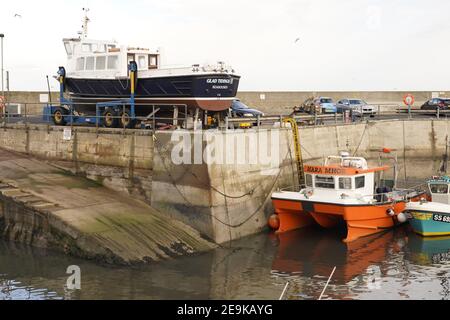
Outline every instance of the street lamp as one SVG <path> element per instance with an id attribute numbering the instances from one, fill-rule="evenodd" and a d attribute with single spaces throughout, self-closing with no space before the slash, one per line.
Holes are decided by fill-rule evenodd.
<path id="1" fill-rule="evenodd" d="M 4 97 L 4 74 L 3 57 L 3 42 L 4 34 L 0 34 L 1 44 L 1 81 L 2 97 Z"/>

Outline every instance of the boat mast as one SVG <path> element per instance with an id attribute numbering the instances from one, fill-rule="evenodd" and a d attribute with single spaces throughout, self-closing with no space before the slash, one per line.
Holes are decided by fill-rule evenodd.
<path id="1" fill-rule="evenodd" d="M 81 39 L 86 39 L 88 35 L 88 24 L 90 21 L 89 17 L 87 15 L 90 10 L 89 8 L 83 8 L 83 10 L 85 13 L 83 20 L 82 31 L 79 32 L 80 38 Z"/>

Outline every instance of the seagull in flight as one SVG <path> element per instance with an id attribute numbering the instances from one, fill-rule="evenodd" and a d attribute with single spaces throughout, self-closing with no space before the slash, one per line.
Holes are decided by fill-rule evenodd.
<path id="1" fill-rule="evenodd" d="M 22 18 L 22 16 L 21 15 L 16 13 L 14 16 L 14 18 L 19 17 L 17 18 Z"/>

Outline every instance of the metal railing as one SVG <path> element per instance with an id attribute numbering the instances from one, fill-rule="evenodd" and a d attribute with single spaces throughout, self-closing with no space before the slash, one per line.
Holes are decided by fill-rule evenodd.
<path id="1" fill-rule="evenodd" d="M 427 119 L 431 118 L 440 119 L 447 119 L 450 114 L 450 110 L 428 110 L 408 109 L 399 105 L 389 104 L 377 104 L 375 115 L 358 115 L 346 113 L 320 114 L 311 114 L 301 113 L 293 114 L 250 117 L 238 117 L 222 116 L 217 128 L 226 130 L 252 127 L 261 128 L 268 128 L 276 126 L 282 126 L 283 119 L 290 117 L 296 120 L 300 126 L 317 126 L 339 124 L 350 124 L 381 120 Z M 208 128 L 202 116 L 197 117 L 198 121 L 202 122 L 202 125 L 196 124 L 186 105 L 161 104 L 153 105 L 146 103 L 135 103 L 137 111 L 142 106 L 149 112 L 145 115 L 136 116 L 137 127 L 155 130 L 161 129 L 172 130 L 179 128 L 192 129 L 198 125 L 197 129 Z M 48 124 L 48 120 L 44 121 L 43 107 L 49 103 L 26 102 L 22 103 L 6 103 L 6 107 L 10 105 L 20 105 L 20 113 L 5 112 L 7 108 L 0 109 L 0 125 L 11 123 L 38 124 L 43 123 Z M 82 101 L 80 105 L 86 107 L 92 105 L 91 114 L 82 114 L 71 110 L 71 103 L 63 104 L 56 103 L 51 106 L 64 108 L 68 110 L 66 125 L 81 125 L 75 120 L 81 117 L 88 117 L 95 120 L 90 124 L 98 127 L 103 126 L 106 116 L 99 114 L 99 110 L 95 110 L 96 103 Z M 117 121 L 121 119 L 120 115 L 116 115 L 111 118 Z M 130 106 L 124 103 L 121 108 L 125 111 Z M 173 111 L 178 108 L 177 114 Z"/>
<path id="2" fill-rule="evenodd" d="M 163 129 L 173 129 L 179 127 L 188 128 L 190 118 L 187 105 L 183 104 L 162 104 L 154 105 L 135 103 L 135 110 L 145 106 L 146 115 L 140 115 L 130 119 L 134 121 L 135 125 L 131 129 L 150 129 L 154 130 Z M 83 112 L 73 107 L 76 103 L 52 104 L 51 107 L 58 108 L 64 112 L 64 122 L 65 126 L 79 126 L 86 125 L 98 127 L 104 127 L 106 118 L 116 123 L 120 123 L 122 116 L 118 113 L 107 116 L 102 114 L 102 109 L 108 108 L 108 106 L 98 107 L 96 103 L 83 102 L 79 104 L 83 107 L 81 110 L 90 109 Z M 0 125 L 11 124 L 23 124 L 27 125 L 34 124 L 50 124 L 55 125 L 53 120 L 54 114 L 45 114 L 44 107 L 51 106 L 47 103 L 11 103 L 11 105 L 20 105 L 19 112 L 0 112 Z M 124 113 L 130 114 L 130 105 L 123 102 L 118 109 Z M 124 122 L 124 126 L 117 125 L 115 128 L 128 129 Z M 138 112 L 142 114 L 141 110 Z"/>

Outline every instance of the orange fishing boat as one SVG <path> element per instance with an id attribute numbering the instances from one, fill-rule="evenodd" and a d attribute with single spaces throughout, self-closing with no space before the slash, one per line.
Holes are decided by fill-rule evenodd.
<path id="1" fill-rule="evenodd" d="M 408 201 L 419 201 L 426 193 L 415 190 L 395 188 L 395 181 L 392 187 L 376 187 L 375 176 L 380 177 L 383 172 L 389 170 L 390 166 L 381 166 L 370 168 L 363 157 L 351 157 L 347 152 L 342 152 L 340 156 L 328 156 L 323 166 L 305 165 L 304 170 L 306 187 L 298 191 L 277 191 L 272 194 L 272 201 L 276 214 L 270 218 L 270 225 L 279 233 L 297 229 L 315 223 L 325 228 L 332 228 L 337 226 L 341 223 L 347 227 L 347 235 L 344 241 L 348 242 L 386 230 L 398 224 L 406 222 L 407 218 L 403 212 Z"/>

